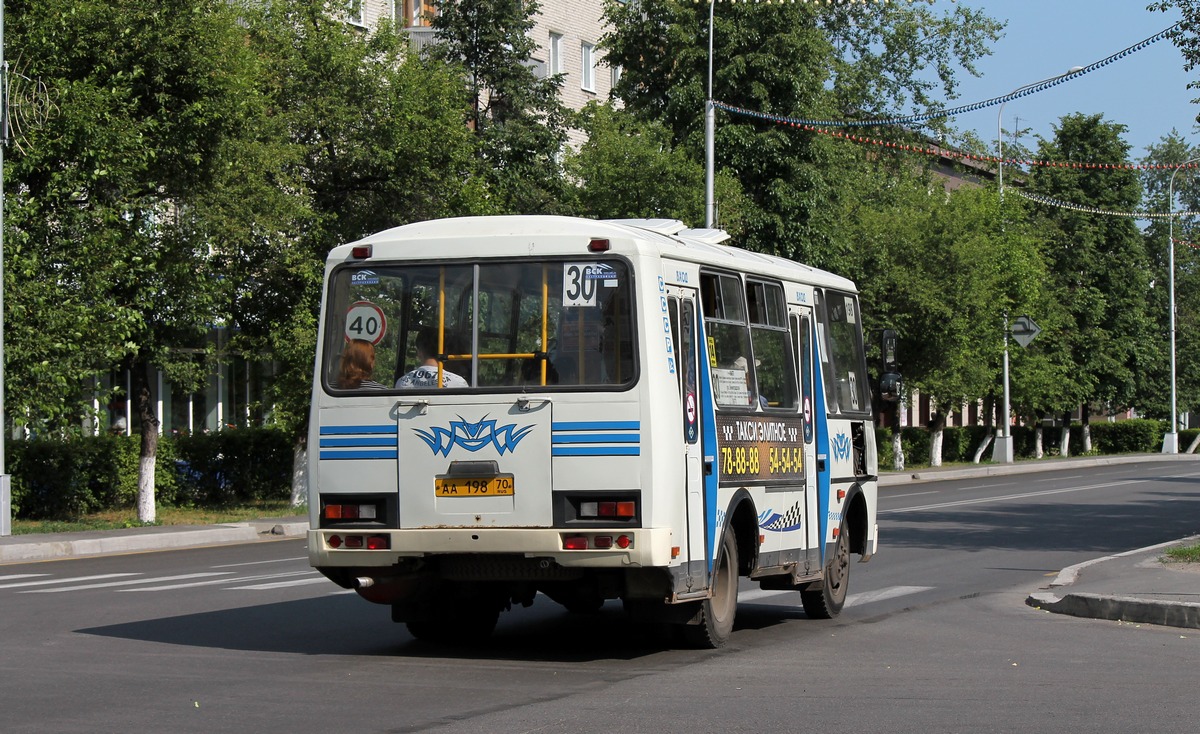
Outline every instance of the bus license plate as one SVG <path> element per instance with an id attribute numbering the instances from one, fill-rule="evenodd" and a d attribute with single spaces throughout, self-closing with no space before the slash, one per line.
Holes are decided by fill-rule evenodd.
<path id="1" fill-rule="evenodd" d="M 440 497 L 473 497 L 496 496 L 513 496 L 515 488 L 512 475 L 500 476 L 487 479 L 456 477 L 435 478 L 435 496 Z"/>

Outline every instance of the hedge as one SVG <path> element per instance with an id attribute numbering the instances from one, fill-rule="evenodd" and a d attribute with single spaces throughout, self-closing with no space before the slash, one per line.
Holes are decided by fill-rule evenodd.
<path id="1" fill-rule="evenodd" d="M 25 520 L 76 520 L 89 513 L 136 506 L 140 436 L 100 436 L 59 440 L 10 441 L 6 444 L 8 467 L 11 477 L 14 518 Z M 293 448 L 289 435 L 273 429 L 251 428 L 204 434 L 160 437 L 155 471 L 157 505 L 221 507 L 268 499 L 289 499 Z"/>

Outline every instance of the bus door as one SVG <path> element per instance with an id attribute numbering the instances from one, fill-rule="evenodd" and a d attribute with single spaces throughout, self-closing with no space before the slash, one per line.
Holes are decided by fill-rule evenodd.
<path id="1" fill-rule="evenodd" d="M 684 443 L 681 454 L 684 480 L 681 487 L 685 521 L 684 546 L 680 549 L 685 555 L 688 587 L 704 587 L 708 564 L 705 559 L 706 537 L 704 492 L 704 470 L 701 437 L 701 392 L 699 388 L 698 369 L 699 361 L 697 328 L 696 293 L 694 289 L 668 286 L 666 290 L 672 339 L 672 365 L 677 379 Z"/>
<path id="2" fill-rule="evenodd" d="M 824 469 L 827 483 L 828 471 L 827 460 L 822 466 L 818 466 L 816 446 L 816 421 L 818 415 L 823 415 L 824 407 L 817 404 L 817 395 L 814 389 L 813 320 L 812 309 L 806 306 L 793 308 L 789 324 L 798 353 L 796 363 L 799 369 L 803 428 L 805 476 L 805 516 L 807 520 L 805 533 L 806 563 L 813 572 L 821 567 L 821 540 L 818 504 L 819 487 L 818 482 L 818 472 Z"/>

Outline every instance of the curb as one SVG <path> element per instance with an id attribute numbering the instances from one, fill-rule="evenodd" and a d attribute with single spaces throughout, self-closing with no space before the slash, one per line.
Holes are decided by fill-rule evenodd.
<path id="1" fill-rule="evenodd" d="M 1033 593 L 1026 600 L 1026 605 L 1055 613 L 1073 616 L 1123 622 L 1154 624 L 1185 628 L 1200 629 L 1200 603 L 1151 600 L 1133 597 L 1100 595 L 1085 593 L 1072 593 L 1060 598 L 1050 593 Z"/>
<path id="2" fill-rule="evenodd" d="M 186 530 L 166 530 L 155 532 L 56 540 L 35 540 L 36 536 L 29 536 L 31 542 L 0 544 L 0 563 L 39 561 L 169 549 L 190 548 L 213 545 L 257 542 L 262 539 L 304 536 L 308 529 L 308 522 L 281 522 L 269 520 L 227 524 Z"/>
<path id="3" fill-rule="evenodd" d="M 975 464 L 968 467 L 944 469 L 940 468 L 925 468 L 912 472 L 881 472 L 878 479 L 879 486 L 891 486 L 909 483 L 1000 476 L 1038 472 L 1056 471 L 1088 467 L 1164 461 L 1200 461 L 1200 454 L 1130 454 L 1126 455 L 1059 459 L 1049 459 L 1022 461 L 1009 464 Z"/>
<path id="4" fill-rule="evenodd" d="M 1113 621 L 1152 624 L 1195 629 L 1200 629 L 1200 603 L 1150 599 L 1118 595 L 1104 595 L 1088 593 L 1068 593 L 1061 597 L 1047 591 L 1031 593 L 1026 600 L 1027 606 L 1064 615 Z M 1090 566 L 1135 555 L 1151 553 L 1188 542 L 1200 540 L 1200 535 L 1171 541 L 1090 560 L 1064 568 L 1049 585 L 1050 588 L 1069 586 L 1077 581 L 1082 570 Z"/>

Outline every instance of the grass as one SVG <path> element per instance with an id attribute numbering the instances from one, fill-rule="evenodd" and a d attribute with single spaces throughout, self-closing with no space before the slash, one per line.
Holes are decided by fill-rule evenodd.
<path id="1" fill-rule="evenodd" d="M 1170 560 L 1175 562 L 1192 563 L 1200 563 L 1200 544 L 1196 545 L 1186 546 L 1170 549 L 1165 552 L 1165 556 Z"/>
<path id="2" fill-rule="evenodd" d="M 191 525 L 206 525 L 246 521 L 264 518 L 302 516 L 307 514 L 307 506 L 291 507 L 287 500 L 273 500 L 220 508 L 159 507 L 156 512 L 156 522 L 148 524 L 154 526 Z M 136 508 L 126 508 L 89 514 L 74 521 L 48 520 L 35 521 L 27 520 L 13 520 L 12 525 L 13 535 L 123 529 L 147 526 L 138 521 Z"/>

